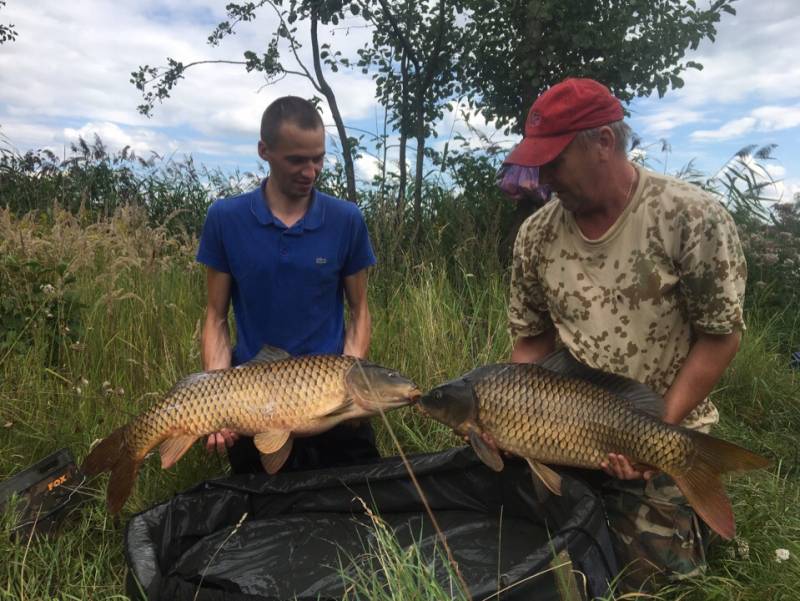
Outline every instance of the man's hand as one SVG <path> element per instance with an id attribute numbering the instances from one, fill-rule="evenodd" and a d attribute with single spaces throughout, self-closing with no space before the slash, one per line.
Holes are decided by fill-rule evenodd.
<path id="1" fill-rule="evenodd" d="M 213 433 L 208 436 L 205 447 L 208 453 L 212 453 L 215 449 L 220 454 L 224 454 L 227 448 L 231 447 L 239 438 L 238 434 L 227 429 L 223 429 L 218 432 Z"/>
<path id="2" fill-rule="evenodd" d="M 657 472 L 657 470 L 644 466 L 631 464 L 625 455 L 609 453 L 608 460 L 601 463 L 602 469 L 610 476 L 623 480 L 632 480 L 639 479 L 650 480 Z"/>

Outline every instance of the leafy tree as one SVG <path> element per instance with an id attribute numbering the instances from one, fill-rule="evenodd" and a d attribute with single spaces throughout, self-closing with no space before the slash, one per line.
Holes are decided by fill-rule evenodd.
<path id="1" fill-rule="evenodd" d="M 18 35 L 13 24 L 5 25 L 0 22 L 0 44 L 7 42 L 13 42 Z M 0 0 L 0 8 L 4 7 L 8 3 L 4 0 Z"/>
<path id="2" fill-rule="evenodd" d="M 460 92 L 458 59 L 461 51 L 463 29 L 453 25 L 462 8 L 457 0 L 406 0 L 390 3 L 385 0 L 375 3 L 362 2 L 361 13 L 373 23 L 373 44 L 359 51 L 360 59 L 359 64 L 365 74 L 371 65 L 377 68 L 373 76 L 376 84 L 377 98 L 390 114 L 392 123 L 400 134 L 398 208 L 403 209 L 406 178 L 406 148 L 409 137 L 414 138 L 416 143 L 414 182 L 414 214 L 416 224 L 421 221 L 423 185 L 423 167 L 426 154 L 426 139 L 436 135 L 433 125 L 442 118 L 445 104 Z"/>
<path id="3" fill-rule="evenodd" d="M 604 82 L 623 102 L 656 91 L 661 97 L 671 88 L 680 88 L 684 83 L 680 76 L 686 69 L 702 69 L 702 65 L 692 60 L 683 61 L 687 49 L 695 50 L 703 39 L 715 40 L 716 26 L 723 13 L 736 14 L 731 4 L 736 0 L 714 0 L 707 9 L 699 9 L 695 0 L 527 0 L 462 0 L 472 16 L 466 26 L 463 87 L 468 96 L 486 118 L 522 134 L 527 112 L 534 99 L 545 89 L 567 76 L 590 77 Z"/>
<path id="4" fill-rule="evenodd" d="M 324 46 L 320 47 L 318 35 L 319 23 L 336 25 L 344 16 L 343 2 L 319 0 L 291 0 L 289 10 L 282 9 L 280 1 L 261 0 L 257 2 L 229 3 L 226 7 L 228 19 L 218 24 L 207 40 L 210 45 L 217 46 L 227 36 L 233 34 L 240 23 L 254 21 L 260 8 L 270 7 L 278 17 L 279 24 L 270 37 L 265 52 L 259 53 L 249 50 L 244 53 L 244 60 L 211 60 L 186 63 L 168 57 L 166 69 L 144 65 L 131 74 L 131 81 L 142 93 L 144 102 L 137 108 L 143 115 L 150 115 L 156 103 L 168 98 L 172 90 L 188 69 L 201 64 L 217 63 L 243 65 L 248 72 L 261 72 L 269 84 L 289 75 L 301 76 L 311 82 L 314 89 L 325 97 L 333 117 L 342 148 L 348 199 L 355 201 L 357 197 L 355 182 L 353 151 L 357 141 L 348 136 L 338 105 L 335 94 L 325 77 L 322 67 L 325 58 L 335 72 L 338 68 L 337 63 L 329 58 L 330 53 Z M 303 63 L 298 52 L 301 47 L 294 24 L 300 18 L 308 19 L 313 63 L 310 69 Z M 297 67 L 289 68 L 281 59 L 278 45 L 285 42 Z"/>
<path id="5" fill-rule="evenodd" d="M 521 135 L 529 107 L 540 93 L 567 76 L 590 77 L 605 83 L 623 102 L 656 91 L 661 97 L 671 88 L 680 88 L 684 84 L 681 74 L 688 69 L 702 69 L 702 64 L 692 60 L 684 61 L 686 50 L 695 50 L 703 39 L 715 40 L 716 26 L 723 13 L 736 14 L 731 5 L 735 0 L 714 0 L 707 9 L 699 9 L 695 0 L 492 0 L 461 0 L 471 16 L 465 26 L 465 45 L 462 58 L 464 94 L 478 112 L 501 127 Z M 537 207 L 535 203 L 523 200 L 516 204 L 516 213 L 508 239 L 513 240 L 520 225 Z"/>

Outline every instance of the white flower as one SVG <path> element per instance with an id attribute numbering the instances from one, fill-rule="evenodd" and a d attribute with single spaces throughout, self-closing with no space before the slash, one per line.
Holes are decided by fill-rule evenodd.
<path id="1" fill-rule="evenodd" d="M 742 559 L 746 560 L 749 559 L 749 545 L 747 541 L 743 539 L 737 537 L 736 539 L 738 556 Z"/>
<path id="2" fill-rule="evenodd" d="M 55 287 L 50 284 L 44 284 L 40 286 L 40 290 L 46 294 L 50 295 L 55 293 Z"/>
<path id="3" fill-rule="evenodd" d="M 789 549 L 779 548 L 775 550 L 775 560 L 779 563 L 789 560 L 790 556 Z"/>

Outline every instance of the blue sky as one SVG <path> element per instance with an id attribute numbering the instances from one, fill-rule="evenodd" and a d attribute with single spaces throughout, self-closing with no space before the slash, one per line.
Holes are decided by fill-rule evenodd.
<path id="1" fill-rule="evenodd" d="M 223 0 L 141 0 L 133 4 L 99 0 L 77 0 L 67 3 L 58 0 L 10 0 L 0 14 L 0 23 L 13 23 L 18 31 L 17 41 L 0 46 L 0 134 L 19 151 L 46 147 L 61 155 L 78 136 L 91 139 L 96 132 L 113 149 L 129 145 L 142 155 L 152 150 L 164 155 L 190 155 L 211 168 L 254 170 L 258 164 L 255 152 L 260 114 L 272 99 L 285 94 L 312 95 L 310 84 L 291 76 L 267 87 L 258 74 L 247 74 L 242 67 L 216 65 L 197 68 L 186 75 L 171 99 L 157 108 L 151 120 L 135 113 L 141 98 L 128 79 L 139 64 L 163 65 L 167 56 L 187 61 L 202 59 L 240 59 L 244 50 L 261 48 L 272 27 L 269 12 L 215 49 L 205 43 L 210 30 L 225 15 Z M 705 70 L 687 72 L 683 89 L 669 92 L 665 97 L 638 99 L 631 104 L 631 125 L 643 140 L 651 167 L 673 171 L 693 159 L 697 168 L 710 175 L 718 170 L 738 150 L 748 144 L 778 144 L 769 172 L 781 181 L 773 194 L 787 200 L 800 191 L 800 54 L 800 4 L 795 0 L 740 0 L 734 4 L 739 15 L 722 19 L 715 44 L 704 43 L 687 58 L 704 63 Z M 342 71 L 329 75 L 348 125 L 377 133 L 382 126 L 383 115 L 374 100 L 374 87 L 368 75 Z M 370 37 L 367 29 L 342 27 L 324 33 L 326 40 L 349 56 Z M 440 132 L 468 132 L 455 112 L 438 128 Z M 515 141 L 493 131 L 492 126 L 478 119 L 471 122 L 510 147 Z M 362 178 L 375 171 L 375 160 L 365 156 L 357 165 Z M 672 149 L 667 157 L 660 151 L 662 138 Z"/>

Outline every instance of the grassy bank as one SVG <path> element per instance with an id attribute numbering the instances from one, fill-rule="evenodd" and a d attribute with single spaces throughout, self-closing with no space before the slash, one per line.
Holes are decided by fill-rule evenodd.
<path id="1" fill-rule="evenodd" d="M 200 369 L 198 343 L 205 275 L 193 262 L 194 239 L 179 237 L 165 228 L 149 228 L 140 212 L 124 207 L 111 219 L 83 218 L 78 214 L 55 211 L 50 218 L 18 218 L 0 209 L 0 299 L 5 321 L 0 342 L 0 479 L 6 478 L 60 447 L 70 447 L 80 461 L 93 441 L 105 435 L 159 398 L 182 375 Z M 780 315 L 751 304 L 743 347 L 714 396 L 723 417 L 720 435 L 774 458 L 772 469 L 735 478 L 729 485 L 741 539 L 714 549 L 709 576 L 659 593 L 662 599 L 723 599 L 761 600 L 795 599 L 800 577 L 800 480 L 797 438 L 800 431 L 800 372 L 789 369 L 785 345 L 798 342 L 798 336 L 786 332 L 785 325 L 799 307 L 788 305 Z M 374 327 L 371 359 L 404 372 L 426 388 L 485 363 L 506 359 L 510 347 L 505 328 L 506 286 L 502 272 L 475 274 L 465 263 L 455 267 L 433 252 L 427 260 L 409 259 L 402 270 L 377 269 L 370 288 Z M 9 540 L 10 515 L 4 515 L 0 540 L 0 599 L 123 599 L 122 534 L 127 517 L 204 479 L 223 474 L 226 463 L 196 447 L 170 471 L 161 471 L 155 459 L 146 462 L 120 520 L 109 519 L 102 502 L 87 504 L 60 537 L 50 540 Z M 406 452 L 437 450 L 458 443 L 449 431 L 408 408 L 391 413 L 391 422 Z M 408 572 L 400 579 L 411 587 L 423 586 L 425 568 L 390 554 L 387 564 Z M 383 425 L 377 422 L 380 446 L 385 454 L 396 453 Z M 777 547 L 790 550 L 791 560 L 779 564 L 774 557 Z M 96 481 L 98 501 L 104 496 L 105 479 Z M 429 598 L 448 598 L 432 591 Z"/>

